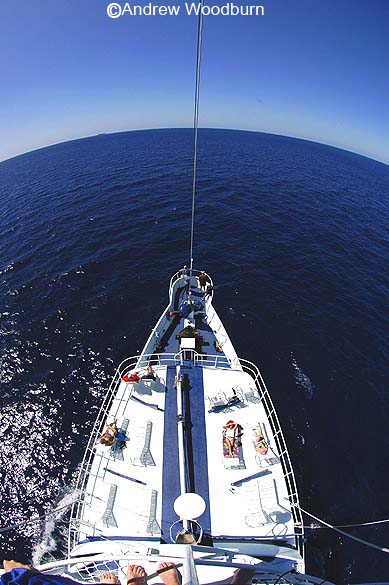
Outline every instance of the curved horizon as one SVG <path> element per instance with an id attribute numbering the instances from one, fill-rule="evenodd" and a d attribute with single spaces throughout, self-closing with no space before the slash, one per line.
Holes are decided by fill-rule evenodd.
<path id="1" fill-rule="evenodd" d="M 2 89 L 0 96 L 0 161 L 51 145 L 104 133 L 167 128 L 192 127 L 198 18 L 181 13 L 177 16 L 108 18 L 106 1 L 53 3 L 49 0 L 41 0 L 41 10 L 28 0 L 20 0 L 16 10 L 11 2 L 3 6 L 0 30 Z M 389 124 L 389 41 L 387 30 L 389 3 L 369 3 L 338 0 L 335 6 L 309 0 L 272 0 L 265 4 L 265 16 L 205 17 L 201 69 L 200 127 L 219 128 L 269 133 L 317 142 L 359 154 L 389 165 L 389 146 L 387 135 Z"/>
<path id="2" fill-rule="evenodd" d="M 193 127 L 180 127 L 165 127 L 143 128 L 128 130 L 119 130 L 112 132 L 103 132 L 61 140 L 12 155 L 10 157 L 0 160 L 0 165 L 6 162 L 22 156 L 64 144 L 90 139 L 99 136 L 111 136 L 117 134 L 122 134 L 136 132 L 166 131 L 171 130 L 184 130 L 193 131 Z M 300 141 L 304 141 L 339 150 L 365 158 L 386 166 L 389 166 L 389 161 L 380 160 L 364 153 L 353 150 L 334 144 L 300 136 L 297 136 L 275 132 L 234 128 L 210 127 L 200 127 L 198 131 L 207 130 L 238 132 L 244 132 L 256 134 L 263 134 L 282 137 Z"/>

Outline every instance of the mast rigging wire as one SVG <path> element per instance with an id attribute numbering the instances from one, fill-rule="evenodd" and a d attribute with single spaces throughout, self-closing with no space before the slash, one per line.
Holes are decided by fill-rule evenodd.
<path id="1" fill-rule="evenodd" d="M 74 503 L 70 503 L 50 511 L 33 518 L 23 520 L 15 524 L 8 525 L 0 528 L 0 534 L 9 531 L 14 530 L 23 526 L 40 522 L 51 516 L 52 516 L 61 511 L 71 507 Z M 380 524 L 389 523 L 389 518 L 376 521 L 343 525 L 332 525 L 319 519 L 316 520 L 321 523 L 326 527 L 330 529 L 350 528 L 376 525 Z M 315 530 L 323 528 L 322 526 L 312 526 L 304 525 L 303 527 L 311 530 Z M 317 519 L 312 514 L 300 508 L 301 511 L 312 518 Z M 143 518 L 147 518 L 143 514 L 135 513 Z"/>
<path id="2" fill-rule="evenodd" d="M 374 521 L 361 523 L 357 523 L 342 525 L 334 525 L 335 528 L 353 528 L 357 527 L 370 526 L 387 523 L 389 522 L 389 519 L 384 519 L 382 520 Z M 309 529 L 312 530 L 321 529 L 324 527 L 322 526 L 314 526 L 304 525 L 303 528 Z"/>
<path id="3" fill-rule="evenodd" d="M 199 12 L 197 44 L 196 65 L 196 81 L 195 88 L 194 111 L 194 142 L 193 165 L 192 196 L 191 230 L 190 243 L 190 277 L 192 277 L 193 261 L 194 222 L 195 210 L 196 179 L 197 163 L 198 130 L 199 114 L 200 82 L 201 61 L 202 41 L 203 19 L 203 8 L 205 0 L 201 0 L 201 6 Z"/>
<path id="4" fill-rule="evenodd" d="M 387 554 L 389 554 L 389 548 L 383 547 L 354 536 L 319 518 L 315 516 L 309 512 L 305 510 L 298 505 L 294 503 L 290 502 L 291 506 L 298 508 L 302 512 L 313 519 L 327 527 L 337 532 L 350 539 L 365 545 L 371 548 L 378 550 Z"/>

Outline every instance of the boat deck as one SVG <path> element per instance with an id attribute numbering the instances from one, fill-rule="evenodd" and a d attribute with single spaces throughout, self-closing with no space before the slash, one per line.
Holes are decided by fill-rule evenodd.
<path id="1" fill-rule="evenodd" d="M 218 351 L 215 346 L 215 342 L 218 341 L 214 331 L 205 318 L 205 312 L 199 311 L 195 316 L 195 325 L 200 337 L 197 346 L 197 350 L 199 354 L 216 355 L 221 356 L 225 355 L 223 351 Z M 179 350 L 179 344 L 178 335 L 185 326 L 185 319 L 176 315 L 176 317 L 171 318 L 170 326 L 163 336 L 158 345 L 158 353 L 177 353 Z M 176 293 L 174 302 L 170 308 L 176 310 L 184 302 L 189 298 L 185 288 L 179 288 Z M 204 306 L 205 301 L 203 293 L 198 289 L 192 287 L 191 296 L 192 300 Z"/>
<path id="2" fill-rule="evenodd" d="M 179 370 L 183 380 L 187 435 L 187 473 L 188 491 L 195 491 L 203 497 L 207 505 L 206 511 L 200 519 L 208 544 L 223 545 L 227 542 L 258 539 L 281 542 L 295 547 L 293 519 L 288 501 L 287 489 L 275 442 L 267 417 L 251 376 L 239 369 L 209 367 L 187 363 Z M 121 382 L 110 410 L 109 422 L 115 418 L 127 437 L 126 447 L 122 450 L 97 444 L 88 477 L 79 528 L 79 542 L 92 537 L 97 537 L 156 540 L 160 542 L 169 542 L 169 528 L 177 519 L 172 503 L 180 493 L 178 455 L 176 390 L 174 386 L 176 365 L 154 367 L 158 380 L 142 380 L 136 383 Z M 223 438 L 223 428 L 230 419 L 241 426 L 243 433 L 236 443 L 231 457 Z M 256 452 L 252 438 L 259 421 L 269 446 L 267 454 L 263 456 Z"/>

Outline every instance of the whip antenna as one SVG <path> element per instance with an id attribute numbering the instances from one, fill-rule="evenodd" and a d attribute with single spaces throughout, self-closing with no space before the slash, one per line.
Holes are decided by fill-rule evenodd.
<path id="1" fill-rule="evenodd" d="M 201 4 L 199 13 L 197 47 L 196 68 L 196 81 L 195 88 L 194 111 L 194 143 L 193 166 L 192 197 L 191 233 L 190 244 L 190 276 L 192 276 L 193 260 L 194 221 L 195 209 L 196 179 L 197 157 L 198 133 L 199 109 L 200 85 L 201 53 L 202 45 L 203 13 L 204 0 L 201 0 Z"/>

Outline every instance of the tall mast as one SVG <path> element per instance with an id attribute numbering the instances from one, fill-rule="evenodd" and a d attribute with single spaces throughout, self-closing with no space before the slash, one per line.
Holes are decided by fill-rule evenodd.
<path id="1" fill-rule="evenodd" d="M 193 252 L 194 230 L 195 203 L 196 185 L 197 156 L 198 136 L 199 107 L 200 87 L 201 54 L 202 45 L 203 13 L 204 0 L 201 0 L 201 5 L 199 13 L 197 45 L 196 68 L 196 77 L 194 103 L 194 140 L 193 163 L 192 197 L 191 231 L 190 244 L 190 277 L 192 276 L 193 262 Z"/>

